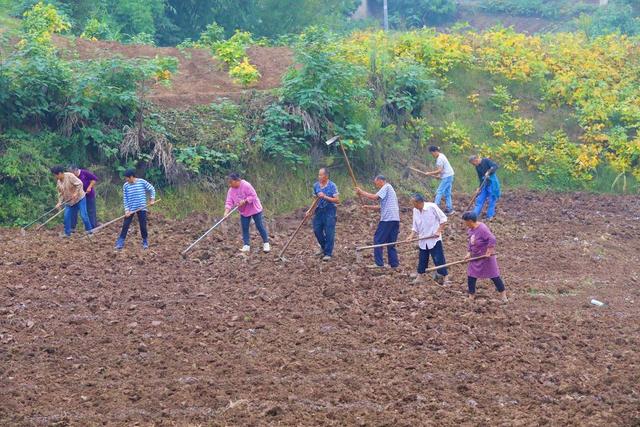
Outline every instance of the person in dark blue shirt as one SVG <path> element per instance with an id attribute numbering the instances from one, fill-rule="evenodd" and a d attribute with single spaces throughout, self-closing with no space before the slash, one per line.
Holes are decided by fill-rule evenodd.
<path id="1" fill-rule="evenodd" d="M 329 178 L 329 173 L 326 168 L 321 168 L 318 173 L 318 180 L 314 185 L 313 190 L 315 197 L 319 198 L 313 221 L 313 230 L 320 247 L 318 254 L 323 256 L 323 261 L 330 261 L 333 254 L 337 213 L 336 204 L 339 203 L 339 193 L 337 187 Z"/>
<path id="2" fill-rule="evenodd" d="M 485 219 L 489 221 L 494 218 L 496 205 L 501 193 L 500 184 L 496 172 L 500 165 L 488 158 L 482 158 L 478 155 L 474 155 L 469 158 L 469 162 L 474 165 L 481 185 L 477 191 L 476 205 L 473 211 L 479 218 L 486 201 L 488 205 Z"/>

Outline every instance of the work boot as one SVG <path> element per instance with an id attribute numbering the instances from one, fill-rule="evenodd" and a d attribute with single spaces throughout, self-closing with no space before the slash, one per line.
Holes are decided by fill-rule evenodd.
<path id="1" fill-rule="evenodd" d="M 148 241 L 147 239 L 143 239 L 142 244 L 142 248 L 145 249 L 145 250 L 149 248 Z"/>
<path id="2" fill-rule="evenodd" d="M 115 249 L 118 250 L 122 250 L 124 246 L 125 242 L 125 239 L 119 238 L 118 238 L 115 245 Z"/>
<path id="3" fill-rule="evenodd" d="M 246 253 L 250 252 L 250 246 L 248 245 L 243 245 L 242 249 L 241 247 L 241 252 Z"/>
<path id="4" fill-rule="evenodd" d="M 433 280 L 439 284 L 439 285 L 443 285 L 444 284 L 444 280 L 445 276 L 443 276 L 437 273 L 434 273 L 433 278 Z"/>
<path id="5" fill-rule="evenodd" d="M 327 262 L 331 260 L 333 258 L 329 255 L 325 255 L 322 259 L 322 261 Z"/>
<path id="6" fill-rule="evenodd" d="M 267 253 L 271 251 L 271 248 L 270 243 L 267 242 L 263 244 L 263 252 Z"/>
<path id="7" fill-rule="evenodd" d="M 323 256 L 324 254 L 324 250 L 321 248 L 319 248 L 315 253 L 316 256 Z"/>

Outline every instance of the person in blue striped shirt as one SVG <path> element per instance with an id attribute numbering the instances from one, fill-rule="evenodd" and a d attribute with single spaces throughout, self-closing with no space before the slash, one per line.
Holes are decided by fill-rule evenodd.
<path id="1" fill-rule="evenodd" d="M 155 188 L 150 183 L 143 179 L 136 177 L 136 173 L 133 169 L 129 169 L 124 174 L 126 181 L 123 186 L 123 202 L 126 216 L 122 228 L 121 232 L 116 242 L 116 249 L 121 250 L 124 246 L 125 241 L 127 234 L 135 213 L 137 213 L 140 229 L 143 249 L 148 249 L 147 214 L 147 192 L 150 196 L 149 205 L 155 204 Z"/>

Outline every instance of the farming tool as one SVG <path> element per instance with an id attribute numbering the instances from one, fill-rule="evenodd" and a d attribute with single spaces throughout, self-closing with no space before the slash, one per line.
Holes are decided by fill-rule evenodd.
<path id="1" fill-rule="evenodd" d="M 123 215 L 118 217 L 93 229 L 92 228 L 91 233 L 86 233 L 85 236 L 91 235 L 96 233 L 98 231 L 105 228 L 114 223 L 125 218 L 127 215 L 125 214 Z M 143 208 L 135 210 L 130 214 L 133 215 L 140 211 Z M 159 200 L 155 200 L 154 204 L 155 204 L 161 201 L 161 199 L 157 199 Z"/>
<path id="2" fill-rule="evenodd" d="M 316 197 L 313 202 L 311 206 L 298 226 L 285 245 L 281 251 L 279 255 L 279 259 L 285 261 L 287 260 L 283 257 L 284 253 L 291 243 L 299 231 L 305 223 L 315 210 L 321 198 Z"/>
<path id="3" fill-rule="evenodd" d="M 430 239 L 440 237 L 439 235 L 434 235 L 425 237 L 420 237 L 409 239 L 388 243 L 370 245 L 366 246 L 356 247 L 355 251 L 356 253 L 356 259 L 359 263 L 361 259 L 361 251 L 368 249 L 382 248 L 394 245 L 399 245 Z"/>
<path id="4" fill-rule="evenodd" d="M 36 227 L 36 231 L 39 230 L 45 226 L 45 225 L 64 212 L 64 208 L 63 210 L 64 205 L 62 205 L 61 208 L 55 215 L 51 216 L 48 220 Z"/>
<path id="5" fill-rule="evenodd" d="M 336 135 L 324 143 L 329 146 L 337 142 L 340 147 L 346 163 L 349 173 L 351 177 L 354 188 L 358 186 L 356 178 L 354 173 L 343 145 L 340 141 L 341 137 L 340 135 Z"/>
<path id="6" fill-rule="evenodd" d="M 21 228 L 21 234 L 24 235 L 26 231 L 26 229 L 48 215 L 52 212 L 57 209 L 57 206 L 56 206 L 43 214 L 33 221 L 26 225 Z M 61 206 L 61 210 L 57 213 L 43 224 L 42 224 L 35 229 L 38 230 L 44 225 L 56 217 L 62 212 L 64 207 L 68 202 L 69 201 L 64 201 Z"/>
<path id="7" fill-rule="evenodd" d="M 191 249 L 211 232 L 216 228 L 229 217 L 237 210 L 238 210 L 239 206 L 235 206 L 232 210 L 210 228 L 201 236 L 191 244 L 183 251 L 181 253 L 182 257 L 186 257 L 187 252 Z"/>
<path id="8" fill-rule="evenodd" d="M 493 255 L 484 255 L 476 257 L 463 259 L 463 260 L 452 262 L 445 264 L 426 269 L 425 272 L 426 273 L 432 272 L 442 268 L 448 267 L 461 264 L 465 264 L 474 261 L 483 259 L 488 258 L 492 256 L 495 256 L 495 254 Z"/>
<path id="9" fill-rule="evenodd" d="M 477 198 L 488 181 L 488 177 L 485 177 L 482 182 L 480 186 L 479 186 L 471 200 L 469 205 L 465 211 L 465 212 L 470 210 L 473 206 L 474 205 Z"/>

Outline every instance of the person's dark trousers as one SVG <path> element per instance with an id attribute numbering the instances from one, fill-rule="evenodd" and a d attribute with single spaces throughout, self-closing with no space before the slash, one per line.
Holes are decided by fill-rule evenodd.
<path id="1" fill-rule="evenodd" d="M 64 215 L 64 232 L 66 236 L 70 236 L 72 229 L 72 222 L 75 217 L 77 224 L 77 216 L 79 212 L 85 228 L 85 231 L 90 232 L 92 229 L 91 223 L 89 217 L 87 213 L 86 204 L 86 196 L 74 205 L 70 206 L 69 205 L 65 206 Z"/>
<path id="2" fill-rule="evenodd" d="M 147 223 L 147 211 L 142 210 L 137 212 L 138 220 L 142 239 L 145 240 L 148 238 Z M 125 217 L 119 238 L 123 243 L 126 238 L 128 231 L 133 219 L 136 214 L 128 216 L 130 217 Z"/>
<path id="3" fill-rule="evenodd" d="M 475 294 L 476 290 L 476 288 L 477 278 L 471 277 L 469 275 L 467 279 L 468 283 L 468 291 L 471 295 Z M 502 277 L 496 277 L 491 279 L 493 282 L 498 292 L 502 292 L 505 290 L 505 286 L 501 278 Z"/>
<path id="4" fill-rule="evenodd" d="M 434 266 L 444 265 L 446 262 L 443 248 L 442 241 L 438 241 L 435 246 L 431 249 L 419 249 L 419 258 L 417 270 L 417 274 L 424 274 L 428 266 L 429 256 L 433 258 Z M 448 276 L 448 271 L 446 267 L 437 270 L 437 273 L 442 276 Z"/>
<path id="5" fill-rule="evenodd" d="M 263 222 L 263 216 L 262 211 L 252 216 L 246 217 L 240 215 L 243 240 L 243 245 L 250 245 L 250 234 L 249 229 L 252 218 L 254 222 L 258 231 L 261 236 L 264 243 L 268 243 L 269 239 L 268 234 Z"/>
<path id="6" fill-rule="evenodd" d="M 96 197 L 91 197 L 86 196 L 86 208 L 92 228 L 96 228 L 98 226 L 97 222 Z M 71 228 L 74 232 L 76 228 L 78 219 L 76 214 L 71 217 Z"/>
<path id="7" fill-rule="evenodd" d="M 400 223 L 399 221 L 380 221 L 374 236 L 374 244 L 380 244 L 396 242 L 399 233 Z M 387 247 L 389 263 L 391 267 L 395 268 L 399 266 L 399 261 L 397 251 L 395 245 Z M 374 256 L 376 265 L 380 266 L 384 266 L 383 252 L 383 248 L 374 248 Z"/>
<path id="8" fill-rule="evenodd" d="M 334 247 L 336 220 L 336 210 L 335 206 L 327 206 L 325 209 L 316 209 L 313 221 L 313 230 L 319 244 L 323 251 L 324 255 L 328 256 L 332 256 Z"/>

